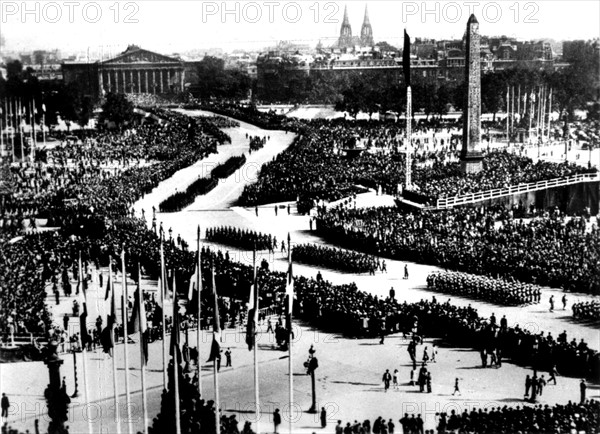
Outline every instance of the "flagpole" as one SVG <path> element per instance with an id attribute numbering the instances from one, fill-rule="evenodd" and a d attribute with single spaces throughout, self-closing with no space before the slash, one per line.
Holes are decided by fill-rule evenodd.
<path id="1" fill-rule="evenodd" d="M 510 119 L 510 95 L 509 91 L 510 87 L 507 83 L 506 102 L 507 105 L 506 110 L 507 115 L 506 120 L 506 130 L 507 146 L 510 145 L 510 123 L 509 125 Z"/>
<path id="2" fill-rule="evenodd" d="M 32 142 L 31 153 L 32 165 L 35 161 L 35 153 L 36 143 L 35 122 L 35 100 L 36 99 L 32 98 L 31 107 L 31 118 L 30 116 L 32 131 L 31 130 Z"/>
<path id="3" fill-rule="evenodd" d="M 23 133 L 22 122 L 22 102 L 20 98 L 18 101 L 18 122 L 19 126 L 20 148 L 20 161 L 23 161 L 24 155 Z"/>
<path id="4" fill-rule="evenodd" d="M 85 405 L 86 407 L 85 416 L 87 420 L 89 434 L 92 434 L 93 432 L 92 420 L 89 413 L 89 402 L 90 402 L 88 386 L 87 377 L 87 370 L 86 353 L 85 344 L 82 347 L 82 358 L 83 382 L 85 398 Z"/>
<path id="5" fill-rule="evenodd" d="M 111 335 L 111 340 L 113 344 L 112 351 L 112 362 L 113 384 L 114 398 L 115 414 L 116 430 L 116 434 L 121 434 L 120 417 L 120 413 L 118 397 L 117 369 L 116 356 L 116 349 L 114 341 L 114 323 L 117 318 L 113 318 L 111 327 L 110 331 Z M 114 306 L 115 301 L 113 280 L 112 273 L 112 258 L 109 257 L 109 269 L 108 284 L 110 285 L 111 297 L 111 315 L 116 313 Z"/>
<path id="6" fill-rule="evenodd" d="M 42 106 L 42 126 L 41 124 L 43 142 L 44 148 L 46 144 L 45 135 L 45 113 L 46 109 L 45 107 L 45 103 L 43 103 Z"/>
<path id="7" fill-rule="evenodd" d="M 198 296 L 197 307 L 197 352 L 198 356 L 197 360 L 198 378 L 198 391 L 200 396 L 202 396 L 202 385 L 201 366 L 202 366 L 200 353 L 201 345 L 201 304 L 202 290 L 201 267 L 202 262 L 201 260 L 200 237 L 200 227 L 198 224 L 197 231 L 197 242 L 198 260 L 196 278 L 197 298 Z"/>
<path id="8" fill-rule="evenodd" d="M 215 416 L 216 434 L 220 434 L 221 430 L 220 423 L 220 410 L 219 393 L 218 370 L 217 361 L 221 354 L 217 354 L 213 359 L 213 372 L 214 382 L 215 404 Z M 213 317 L 214 317 L 213 338 L 213 342 L 219 339 L 218 343 L 220 340 L 220 323 L 218 307 L 218 300 L 216 290 L 216 285 L 214 268 L 214 264 L 211 264 L 211 269 L 212 283 L 214 298 L 214 307 L 215 311 Z M 218 347 L 220 353 L 220 344 Z M 218 328 L 219 332 L 216 332 Z"/>
<path id="9" fill-rule="evenodd" d="M 163 357 L 163 382 L 164 390 L 168 390 L 167 357 L 166 332 L 165 297 L 167 284 L 166 279 L 165 267 L 164 258 L 164 249 L 163 236 L 161 232 L 160 237 L 161 237 L 160 246 L 160 256 L 161 276 L 159 280 L 160 299 L 162 303 L 162 343 L 163 349 L 162 353 Z"/>
<path id="10" fill-rule="evenodd" d="M 144 347 L 144 342 L 146 330 L 146 322 L 144 300 L 141 284 L 141 269 L 138 261 L 138 268 L 139 310 L 138 315 L 140 334 L 140 340 L 139 344 L 140 348 L 140 361 L 141 375 L 142 397 L 143 419 L 143 433 L 148 434 L 148 414 L 147 407 L 146 384 L 146 371 L 145 367 L 147 362 Z"/>
<path id="11" fill-rule="evenodd" d="M 292 315 L 293 298 L 292 294 L 288 294 L 288 306 L 287 306 L 289 318 L 289 329 L 288 344 L 289 356 L 288 360 L 289 382 L 289 433 L 293 434 L 293 370 L 292 347 L 293 336 Z M 291 264 L 292 259 L 292 255 L 291 240 L 290 235 L 288 232 L 288 264 Z M 288 276 L 288 281 L 290 278 Z"/>
<path id="12" fill-rule="evenodd" d="M 123 318 L 124 342 L 124 353 L 125 375 L 126 402 L 127 408 L 126 412 L 128 431 L 129 434 L 133 434 L 133 427 L 130 413 L 131 403 L 129 377 L 128 352 L 128 299 L 126 279 L 125 251 L 124 247 L 121 253 L 122 271 L 122 280 Z"/>
<path id="13" fill-rule="evenodd" d="M 3 124 L 3 119 L 6 115 L 6 100 L 4 100 L 4 108 L 2 111 L 2 116 L 0 116 L 0 157 L 4 160 L 6 152 L 4 142 L 4 130 L 3 125 L 7 124 L 4 122 Z"/>
<path id="14" fill-rule="evenodd" d="M 521 89 L 519 84 L 518 88 L 517 107 L 517 112 L 519 116 L 519 122 L 521 119 Z"/>
<path id="15" fill-rule="evenodd" d="M 82 343 L 82 380 L 84 389 L 85 417 L 87 419 L 88 431 L 89 434 L 93 433 L 92 421 L 89 412 L 89 403 L 90 399 L 87 378 L 87 369 L 86 352 L 87 342 L 84 341 L 83 337 L 87 335 L 87 324 L 81 324 L 85 329 L 85 331 L 80 331 Z M 83 296 L 84 304 L 81 308 L 87 310 L 86 304 L 86 295 L 84 291 L 83 284 L 82 266 L 81 251 L 79 251 L 78 258 L 78 278 L 79 290 Z"/>
<path id="16" fill-rule="evenodd" d="M 9 118 L 11 129 L 11 141 L 12 163 L 14 163 L 16 158 L 15 157 L 14 136 L 14 130 L 15 132 L 14 126 L 14 122 L 12 118 L 13 117 L 12 102 L 14 102 L 9 100 L 8 105 L 9 114 Z"/>
<path id="17" fill-rule="evenodd" d="M 255 396 L 256 429 L 256 433 L 260 434 L 260 430 L 259 426 L 260 416 L 259 391 L 259 375 L 258 366 L 257 343 L 256 339 L 258 324 L 259 303 L 257 278 L 256 259 L 256 248 L 253 249 L 253 285 L 255 293 L 253 296 L 254 310 L 252 319 L 248 318 L 248 321 L 254 321 L 253 351 L 254 365 L 254 374 Z M 288 250 L 290 250 L 289 239 L 288 241 Z"/>
<path id="18" fill-rule="evenodd" d="M 548 131 L 547 135 L 548 139 L 546 140 L 550 141 L 550 131 L 551 125 L 552 105 L 552 89 L 551 87 L 549 95 L 548 118 Z"/>
<path id="19" fill-rule="evenodd" d="M 179 349 L 179 336 L 177 336 L 176 344 L 178 348 L 172 348 L 174 361 L 173 365 L 174 387 L 175 413 L 176 434 L 181 434 L 180 406 L 179 391 L 179 361 L 178 357 Z M 178 315 L 177 308 L 177 294 L 175 286 L 173 288 L 173 325 L 175 326 L 175 315 Z M 176 333 L 179 334 L 179 327 L 177 323 L 177 327 L 173 328 L 172 333 Z M 173 270 L 173 280 L 175 283 L 176 274 L 175 270 Z"/>
<path id="20" fill-rule="evenodd" d="M 411 171 L 412 167 L 411 161 L 412 143 L 412 91 L 410 86 L 407 86 L 407 97 L 406 120 L 407 139 L 406 148 L 406 184 L 405 189 L 409 190 L 412 183 L 412 175 Z"/>

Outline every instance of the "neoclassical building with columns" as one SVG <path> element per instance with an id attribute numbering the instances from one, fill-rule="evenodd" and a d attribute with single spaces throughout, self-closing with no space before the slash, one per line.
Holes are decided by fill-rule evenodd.
<path id="1" fill-rule="evenodd" d="M 183 92 L 185 88 L 186 78 L 194 67 L 195 62 L 184 62 L 178 59 L 149 51 L 131 44 L 124 52 L 113 58 L 103 61 L 91 63 L 66 63 L 62 65 L 64 81 L 67 85 L 73 82 L 78 82 L 83 88 L 86 94 L 101 97 L 109 92 L 131 94 L 177 94 Z"/>
<path id="2" fill-rule="evenodd" d="M 99 89 L 105 93 L 112 92 L 118 93 L 151 94 L 181 93 L 184 89 L 184 63 L 178 59 L 159 54 L 146 50 L 131 44 L 123 53 L 111 59 L 98 63 L 98 77 Z"/>

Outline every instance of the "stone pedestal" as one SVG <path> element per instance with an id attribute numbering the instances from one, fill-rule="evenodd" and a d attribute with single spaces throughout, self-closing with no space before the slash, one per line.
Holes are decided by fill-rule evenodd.
<path id="1" fill-rule="evenodd" d="M 475 153 L 469 154 L 462 156 L 460 160 L 461 166 L 461 171 L 466 174 L 470 174 L 479 173 L 483 168 L 482 159 L 483 161 L 483 156 L 479 153 Z"/>

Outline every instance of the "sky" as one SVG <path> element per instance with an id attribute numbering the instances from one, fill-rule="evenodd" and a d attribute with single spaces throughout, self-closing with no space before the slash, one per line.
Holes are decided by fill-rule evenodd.
<path id="1" fill-rule="evenodd" d="M 235 49 L 262 49 L 282 40 L 313 46 L 321 39 L 324 45 L 331 45 L 337 40 L 346 5 L 354 36 L 359 35 L 367 1 L 352 1 L 342 2 L 322 0 L 294 1 L 167 1 L 163 0 L 123 1 L 108 0 L 88 1 L 20 1 L 2 0 L 0 4 L 0 34 L 4 40 L 6 50 L 60 49 L 62 53 L 92 51 L 107 58 L 124 50 L 129 43 L 162 53 L 175 53 L 219 47 L 227 51 Z M 367 4 L 375 41 L 385 41 L 401 47 L 404 27 L 411 36 L 438 39 L 462 38 L 470 12 L 475 14 L 480 24 L 480 33 L 488 36 L 505 35 L 525 40 L 547 38 L 558 40 L 591 39 L 600 37 L 600 1 L 518 0 L 476 1 L 371 1 Z"/>

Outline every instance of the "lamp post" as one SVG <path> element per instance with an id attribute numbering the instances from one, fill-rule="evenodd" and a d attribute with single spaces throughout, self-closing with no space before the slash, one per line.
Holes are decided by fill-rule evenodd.
<path id="1" fill-rule="evenodd" d="M 48 343 L 48 354 L 44 362 L 48 368 L 49 374 L 49 384 L 44 393 L 47 402 L 48 410 L 48 415 L 51 420 L 48 426 L 48 434 L 62 434 L 66 432 L 64 422 L 68 420 L 67 413 L 70 399 L 62 387 L 61 389 L 60 370 L 63 360 L 58 356 L 57 351 L 58 342 L 53 340 Z M 36 422 L 36 432 L 38 432 L 37 427 L 37 419 Z"/>
<path id="2" fill-rule="evenodd" d="M 70 397 L 75 398 L 79 396 L 78 391 L 78 384 L 77 369 L 76 348 L 72 347 L 73 360 L 74 372 L 74 376 L 75 390 L 73 394 Z"/>
<path id="3" fill-rule="evenodd" d="M 308 363 L 308 372 L 311 376 L 312 396 L 312 406 L 307 412 L 313 414 L 317 413 L 316 394 L 316 388 L 315 371 L 318 367 L 318 362 L 317 358 L 313 356 L 310 359 Z"/>

